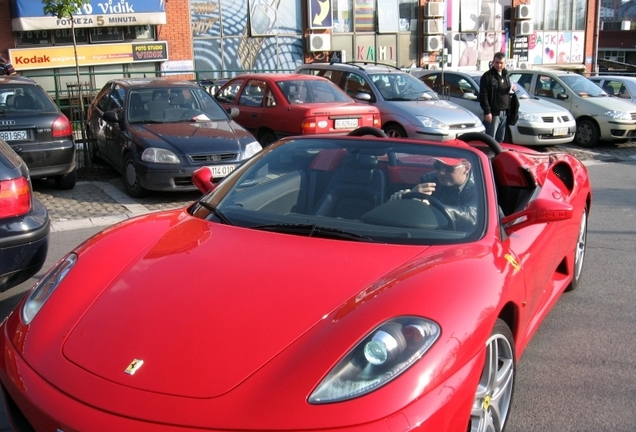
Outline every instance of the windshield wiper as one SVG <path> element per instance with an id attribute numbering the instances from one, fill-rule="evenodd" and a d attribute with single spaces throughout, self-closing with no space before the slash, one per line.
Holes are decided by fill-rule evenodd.
<path id="1" fill-rule="evenodd" d="M 323 227 L 312 224 L 282 224 L 275 224 L 259 225 L 250 227 L 254 229 L 269 231 L 292 234 L 305 235 L 309 237 L 317 237 L 324 238 L 341 239 L 358 241 L 375 242 L 372 238 L 355 233 L 339 229 L 327 227 Z"/>
<path id="2" fill-rule="evenodd" d="M 234 225 L 230 219 L 220 210 L 214 206 L 206 202 L 202 201 L 198 201 L 198 204 L 208 210 L 215 216 L 223 223 L 229 225 Z"/>

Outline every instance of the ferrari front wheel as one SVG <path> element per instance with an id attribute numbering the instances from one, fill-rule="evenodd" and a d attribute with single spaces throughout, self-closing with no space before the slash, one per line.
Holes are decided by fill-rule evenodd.
<path id="1" fill-rule="evenodd" d="M 468 432 L 500 432 L 504 429 L 511 405 L 516 369 L 513 336 L 511 330 L 503 320 L 498 319 L 486 344 L 486 357 L 483 371 L 477 389 L 471 412 L 470 421 L 468 428 Z"/>

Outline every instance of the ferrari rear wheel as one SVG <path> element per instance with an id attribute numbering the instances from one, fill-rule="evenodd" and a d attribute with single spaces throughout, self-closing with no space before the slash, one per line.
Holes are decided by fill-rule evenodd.
<path id="1" fill-rule="evenodd" d="M 572 280 L 566 289 L 566 291 L 571 291 L 577 288 L 580 282 L 582 270 L 586 249 L 587 227 L 587 207 L 585 207 L 581 219 L 580 228 L 574 253 L 573 273 Z"/>
<path id="2" fill-rule="evenodd" d="M 470 422 L 468 432 L 500 432 L 504 429 L 511 405 L 514 385 L 516 366 L 515 361 L 513 335 L 507 324 L 502 319 L 497 319 L 495 326 L 486 344 L 486 358 L 483 371 L 477 389 L 471 412 Z"/>

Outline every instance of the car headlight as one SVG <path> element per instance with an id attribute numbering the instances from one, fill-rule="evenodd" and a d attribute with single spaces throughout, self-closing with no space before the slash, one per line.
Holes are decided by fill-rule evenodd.
<path id="1" fill-rule="evenodd" d="M 621 111 L 610 110 L 605 112 L 605 115 L 615 120 L 631 120 L 631 114 L 627 112 Z"/>
<path id="2" fill-rule="evenodd" d="M 541 122 L 543 121 L 541 117 L 541 116 L 533 114 L 519 112 L 518 119 L 523 120 L 525 120 L 529 122 Z"/>
<path id="3" fill-rule="evenodd" d="M 159 163 L 172 164 L 176 164 L 180 163 L 180 159 L 171 151 L 166 149 L 158 148 L 147 148 L 142 154 L 141 159 L 146 162 Z"/>
<path id="4" fill-rule="evenodd" d="M 445 129 L 449 129 L 449 126 L 444 123 L 432 118 L 425 116 L 416 116 L 421 123 L 426 127 L 430 128 Z"/>
<path id="5" fill-rule="evenodd" d="M 246 145 L 244 153 L 244 157 L 245 159 L 249 159 L 263 149 L 259 142 L 254 141 Z"/>
<path id="6" fill-rule="evenodd" d="M 77 262 L 77 254 L 71 253 L 63 260 L 49 270 L 36 284 L 28 295 L 21 310 L 21 317 L 24 324 L 28 325 L 33 319 L 47 300 Z"/>
<path id="7" fill-rule="evenodd" d="M 416 317 L 401 317 L 386 322 L 374 330 L 351 350 L 329 373 L 321 382 L 309 397 L 309 402 L 315 404 L 335 402 L 351 399 L 371 392 L 389 382 L 414 364 L 432 345 L 440 335 L 440 327 L 433 321 Z"/>

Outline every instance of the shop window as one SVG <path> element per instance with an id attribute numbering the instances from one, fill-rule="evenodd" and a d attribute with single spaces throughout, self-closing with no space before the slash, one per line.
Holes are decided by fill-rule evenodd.
<path id="1" fill-rule="evenodd" d="M 16 45 L 19 46 L 46 45 L 51 45 L 51 31 L 47 30 L 36 30 L 32 31 L 25 31 L 15 32 L 16 38 Z"/>

